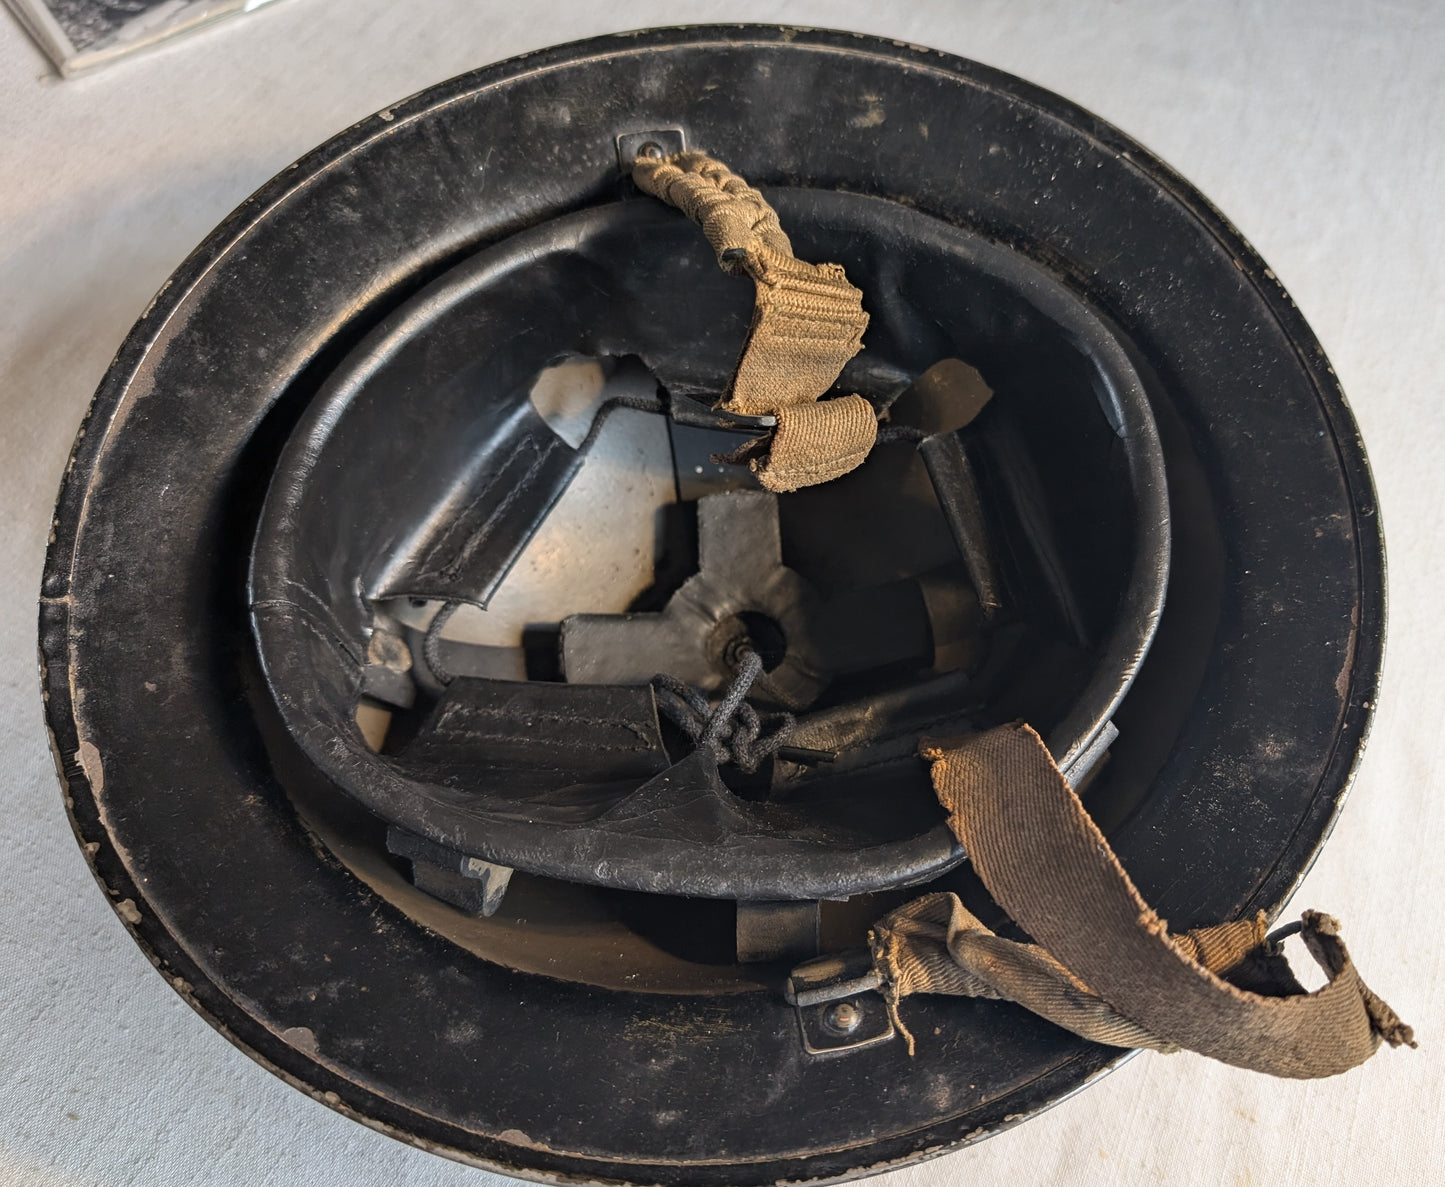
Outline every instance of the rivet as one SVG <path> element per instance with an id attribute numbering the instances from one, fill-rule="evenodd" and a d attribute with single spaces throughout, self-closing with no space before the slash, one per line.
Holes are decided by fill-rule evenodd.
<path id="1" fill-rule="evenodd" d="M 857 1029 L 862 1020 L 862 1013 L 856 1004 L 849 1002 L 838 1002 L 828 1008 L 824 1016 L 824 1025 L 831 1031 L 839 1035 L 850 1034 Z"/>

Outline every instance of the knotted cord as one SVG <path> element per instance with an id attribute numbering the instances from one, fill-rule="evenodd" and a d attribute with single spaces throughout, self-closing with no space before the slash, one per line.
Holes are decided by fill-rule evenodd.
<path id="1" fill-rule="evenodd" d="M 711 748 L 720 764 L 733 763 L 746 773 L 753 773 L 762 761 L 779 750 L 795 730 L 795 718 L 787 712 L 769 714 L 765 720 L 745 698 L 763 669 L 763 660 L 751 649 L 741 652 L 739 671 L 716 706 L 712 706 L 703 692 L 681 680 L 665 674 L 655 675 L 652 681 L 659 710 L 697 746 Z M 770 732 L 763 736 L 765 724 Z"/>

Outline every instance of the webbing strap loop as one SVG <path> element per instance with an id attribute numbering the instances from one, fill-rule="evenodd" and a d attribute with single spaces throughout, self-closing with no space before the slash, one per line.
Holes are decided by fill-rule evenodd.
<path id="1" fill-rule="evenodd" d="M 975 869 L 994 899 L 1037 942 L 1024 945 L 989 932 L 953 895 L 928 895 L 885 917 L 871 935 L 875 961 L 892 1004 L 911 993 L 930 992 L 1006 998 L 1096 1042 L 1169 1051 L 1187 1048 L 1234 1065 L 1285 1077 L 1312 1078 L 1340 1073 L 1366 1060 L 1383 1042 L 1414 1046 L 1413 1031 L 1365 985 L 1351 962 L 1333 918 L 1306 911 L 1300 934 L 1330 980 L 1316 992 L 1306 993 L 1289 970 L 1278 943 L 1266 936 L 1263 917 L 1174 935 L 1143 899 L 1036 733 L 1024 724 L 993 729 L 950 748 L 925 748 L 936 793 Z"/>
<path id="2" fill-rule="evenodd" d="M 857 351 L 869 320 L 861 305 L 862 295 L 836 263 L 813 264 L 797 259 L 774 211 L 759 192 L 719 162 L 698 151 L 662 158 L 638 157 L 632 175 L 640 189 L 676 207 L 700 225 L 725 272 L 748 275 L 755 283 L 755 305 L 748 336 L 720 406 L 728 411 L 753 416 L 775 414 L 779 424 L 764 458 L 749 461 L 764 488 L 781 493 L 841 476 L 863 462 L 876 439 L 877 421 L 871 405 L 857 394 L 819 402 Z"/>

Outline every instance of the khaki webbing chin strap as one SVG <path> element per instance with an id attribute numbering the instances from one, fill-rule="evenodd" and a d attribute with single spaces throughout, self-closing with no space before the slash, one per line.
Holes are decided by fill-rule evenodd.
<path id="1" fill-rule="evenodd" d="M 700 225 L 725 272 L 751 276 L 756 290 L 754 313 L 746 341 L 721 405 L 725 410 L 750 416 L 775 415 L 778 425 L 764 457 L 750 462 L 764 488 L 781 493 L 824 482 L 850 471 L 866 458 L 877 436 L 877 419 L 869 402 L 857 394 L 819 401 L 859 349 L 869 316 L 861 308 L 861 295 L 838 264 L 798 261 L 774 211 L 759 192 L 719 162 L 697 151 L 664 158 L 638 157 L 632 174 L 638 188 L 676 207 Z"/>
<path id="2" fill-rule="evenodd" d="M 955 746 L 925 747 L 935 789 L 955 834 L 992 897 L 1037 942 L 1020 943 L 993 934 L 950 893 L 925 896 L 883 918 L 870 935 L 874 959 L 898 1027 L 914 1045 L 898 1014 L 899 999 L 918 992 L 1009 999 L 1088 1039 L 1116 1046 L 1195 1051 L 1232 1064 L 1282 1076 L 1305 1078 L 1332 1075 L 1364 1062 L 1382 1042 L 1414 1045 L 1412 1031 L 1359 979 L 1332 918 L 1308 911 L 1299 930 L 1330 980 L 1311 994 L 1297 983 L 1277 944 L 1266 937 L 1264 917 L 1172 935 L 1136 889 L 1036 733 L 1024 724 L 990 730 Z M 721 405 L 730 412 L 777 417 L 772 439 L 742 449 L 766 490 L 784 492 L 837 478 L 863 462 L 878 436 L 874 408 L 859 394 L 819 401 L 858 350 L 869 319 L 841 266 L 798 261 L 775 213 L 757 190 L 704 153 L 686 152 L 667 158 L 638 157 L 632 175 L 640 189 L 676 207 L 700 225 L 725 271 L 753 278 L 757 298 L 748 337 Z"/>
<path id="3" fill-rule="evenodd" d="M 1303 915 L 1301 937 L 1330 980 L 1311 994 L 1297 983 L 1277 945 L 1266 938 L 1263 917 L 1174 935 L 1144 901 L 1035 731 L 1022 724 L 987 731 L 950 748 L 926 747 L 936 793 L 973 867 L 996 902 L 1037 941 L 1031 945 L 1001 938 L 985 927 L 951 893 L 925 896 L 882 919 L 871 935 L 875 962 L 896 1017 L 898 999 L 914 993 L 942 993 L 1012 1000 L 1082 1036 L 1108 1045 L 1194 1051 L 1242 1067 L 1296 1079 L 1333 1075 L 1362 1063 L 1384 1042 L 1414 1046 L 1413 1031 L 1359 978 L 1332 918 L 1311 911 Z"/>

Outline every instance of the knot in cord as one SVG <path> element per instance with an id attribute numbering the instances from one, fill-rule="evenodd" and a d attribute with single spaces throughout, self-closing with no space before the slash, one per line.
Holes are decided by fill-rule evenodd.
<path id="1" fill-rule="evenodd" d="M 763 662 L 754 650 L 742 652 L 739 671 L 716 706 L 712 707 L 702 691 L 666 673 L 655 675 L 652 681 L 659 710 L 697 746 L 711 748 L 720 766 L 731 761 L 746 773 L 754 773 L 761 762 L 785 744 L 795 728 L 795 719 L 787 712 L 768 715 L 769 734 L 761 736 L 765 721 L 746 700 L 747 693 L 763 670 Z"/>

